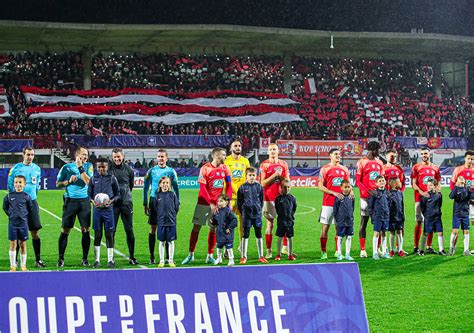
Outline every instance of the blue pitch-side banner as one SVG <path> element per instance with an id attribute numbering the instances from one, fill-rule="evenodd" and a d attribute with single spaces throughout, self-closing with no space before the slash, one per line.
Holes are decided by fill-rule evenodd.
<path id="1" fill-rule="evenodd" d="M 33 146 L 33 140 L 29 139 L 0 139 L 0 151 L 3 152 L 20 152 L 24 149 L 22 148 L 29 146 Z"/>
<path id="2" fill-rule="evenodd" d="M 182 269 L 101 271 L 33 272 L 23 273 L 0 273 L 0 332 L 28 331 L 87 332 L 246 332 L 368 332 L 368 326 L 358 267 L 356 263 L 332 264 L 277 265 L 261 266 Z"/>

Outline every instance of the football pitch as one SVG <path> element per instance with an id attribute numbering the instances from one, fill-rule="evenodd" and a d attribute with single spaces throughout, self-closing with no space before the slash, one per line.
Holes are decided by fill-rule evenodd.
<path id="1" fill-rule="evenodd" d="M 462 235 L 459 239 L 455 257 L 444 257 L 436 255 L 414 256 L 375 261 L 371 258 L 359 259 L 359 245 L 357 232 L 359 224 L 359 207 L 356 199 L 355 224 L 355 234 L 352 244 L 352 255 L 359 264 L 370 330 L 375 331 L 459 331 L 472 332 L 474 328 L 474 317 L 472 313 L 474 301 L 474 257 L 462 257 Z M 319 259 L 320 253 L 319 237 L 321 226 L 317 223 L 322 200 L 322 193 L 316 189 L 293 188 L 292 193 L 297 197 L 298 207 L 295 225 L 295 252 L 299 255 L 295 263 L 324 263 Z M 42 258 L 49 269 L 56 270 L 58 237 L 60 233 L 63 191 L 50 191 L 39 192 L 38 202 L 41 208 L 41 217 L 43 228 L 40 232 L 42 243 Z M 197 190 L 181 190 L 181 206 L 178 218 L 178 239 L 176 243 L 175 261 L 179 264 L 187 254 L 192 215 L 197 198 Z M 149 268 L 148 234 L 149 228 L 142 204 L 142 191 L 138 189 L 133 191 L 134 205 L 134 226 L 136 241 L 136 259 L 145 267 Z M 65 257 L 65 269 L 85 269 L 79 265 L 82 255 L 80 230 L 73 230 L 70 235 Z M 413 190 L 409 188 L 405 192 L 406 234 L 404 247 L 406 251 L 411 253 L 413 246 L 414 212 Z M 130 268 L 126 256 L 128 252 L 122 223 L 117 229 L 115 261 L 117 269 Z M 452 201 L 448 199 L 449 189 L 445 188 L 443 192 L 443 222 L 445 233 L 445 249 L 449 248 L 449 237 L 451 229 Z M 1 214 L 0 221 L 4 231 L 0 255 L 0 270 L 5 271 L 9 269 L 8 253 L 7 222 L 5 214 Z M 194 266 L 203 265 L 207 250 L 207 229 L 202 229 L 196 250 Z M 249 264 L 258 265 L 254 235 L 252 231 L 249 243 Z M 323 262 L 334 262 L 334 230 L 332 227 L 328 243 L 328 253 L 331 259 Z M 28 269 L 34 270 L 34 252 L 30 241 L 28 241 Z M 369 223 L 367 237 L 368 253 L 371 254 L 371 243 L 372 231 Z M 102 267 L 106 266 L 106 252 L 104 246 L 101 251 Z M 93 243 L 88 260 L 93 263 Z M 433 240 L 433 248 L 438 249 L 436 235 Z M 471 249 L 474 248 L 474 237 L 471 235 Z M 240 255 L 235 249 L 236 259 Z M 274 240 L 274 252 L 277 246 Z M 155 254 L 158 259 L 158 247 Z M 239 244 L 236 238 L 235 247 Z"/>

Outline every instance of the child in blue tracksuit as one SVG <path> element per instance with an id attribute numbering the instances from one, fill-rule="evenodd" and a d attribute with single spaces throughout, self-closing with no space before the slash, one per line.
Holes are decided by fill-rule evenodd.
<path id="1" fill-rule="evenodd" d="M 176 225 L 179 208 L 180 204 L 177 196 L 171 189 L 171 179 L 168 177 L 162 177 L 159 181 L 159 190 L 154 200 L 155 210 L 153 211 L 157 212 L 158 235 L 159 245 L 159 253 L 160 259 L 158 267 L 164 267 L 165 263 L 165 243 L 168 243 L 168 262 L 170 267 L 176 267 L 174 260 L 175 245 L 174 242 L 177 238 Z"/>
<path id="2" fill-rule="evenodd" d="M 390 242 L 390 257 L 393 257 L 395 254 L 395 234 L 397 239 L 398 244 L 398 248 L 397 252 L 398 256 L 403 257 L 405 256 L 405 252 L 403 250 L 403 236 L 402 231 L 404 228 L 405 215 L 404 214 L 404 207 L 403 194 L 400 190 L 402 186 L 401 182 L 399 178 L 393 178 L 389 180 L 389 185 L 390 189 L 388 193 L 390 215 L 389 220 Z"/>
<path id="3" fill-rule="evenodd" d="M 93 215 L 94 240 L 95 258 L 94 268 L 100 267 L 100 249 L 102 237 L 102 231 L 104 228 L 107 248 L 108 268 L 115 268 L 114 255 L 114 244 L 115 224 L 113 210 L 113 203 L 120 199 L 120 194 L 118 182 L 115 176 L 108 174 L 108 160 L 105 158 L 98 158 L 96 162 L 97 174 L 91 177 L 88 187 L 88 195 L 91 202 L 94 206 Z M 100 204 L 95 201 L 95 197 L 102 193 L 107 194 L 109 198 L 108 203 Z"/>
<path id="4" fill-rule="evenodd" d="M 337 230 L 337 240 L 338 244 L 337 249 L 337 259 L 342 261 L 342 241 L 343 237 L 346 237 L 346 252 L 345 259 L 350 261 L 355 260 L 350 256 L 351 246 L 351 240 L 354 233 L 353 227 L 354 223 L 354 198 L 350 196 L 351 190 L 351 186 L 349 180 L 343 180 L 340 185 L 343 197 L 342 199 L 336 197 L 333 212 Z"/>
<path id="5" fill-rule="evenodd" d="M 237 226 L 237 219 L 235 215 L 229 207 L 230 199 L 227 195 L 223 194 L 218 196 L 218 210 L 216 214 L 212 217 L 211 222 L 216 227 L 217 247 L 217 258 L 214 264 L 219 265 L 222 261 L 222 257 L 224 246 L 227 251 L 228 257 L 229 259 L 228 266 L 233 266 L 234 264 L 233 244 L 234 238 L 234 230 Z"/>
<path id="6" fill-rule="evenodd" d="M 386 189 L 386 182 L 384 176 L 380 175 L 376 177 L 377 189 L 371 193 L 368 203 L 368 207 L 374 230 L 373 243 L 373 259 L 379 260 L 378 247 L 379 237 L 382 237 L 382 257 L 387 259 L 391 258 L 387 252 L 386 239 L 386 231 L 388 230 L 389 222 L 389 212 L 388 197 Z"/>
<path id="7" fill-rule="evenodd" d="M 28 238 L 28 219 L 33 215 L 33 206 L 31 198 L 27 193 L 23 191 L 26 185 L 26 178 L 22 175 L 17 175 L 14 179 L 14 187 L 15 191 L 6 195 L 3 202 L 3 209 L 9 219 L 8 232 L 8 236 L 10 243 L 9 251 L 10 265 L 10 271 L 16 271 L 16 257 L 17 243 L 19 243 L 20 251 L 20 266 L 22 271 L 26 271 L 26 260 L 27 256 L 26 249 L 26 241 Z"/>
<path id="8" fill-rule="evenodd" d="M 293 242 L 294 230 L 295 214 L 297 207 L 296 198 L 290 194 L 291 185 L 289 180 L 285 179 L 281 181 L 281 192 L 275 200 L 275 207 L 277 214 L 277 229 L 275 234 L 278 238 L 277 245 L 277 255 L 274 260 L 281 260 L 282 239 L 286 236 L 288 241 L 288 260 L 296 260 L 296 258 L 293 254 Z"/>
<path id="9" fill-rule="evenodd" d="M 263 254 L 262 223 L 262 210 L 264 198 L 263 187 L 256 181 L 257 173 L 256 169 L 252 167 L 247 167 L 246 172 L 247 182 L 240 187 L 237 194 L 237 207 L 242 217 L 243 233 L 241 252 L 240 264 L 246 264 L 247 260 L 248 240 L 250 234 L 250 230 L 253 226 L 255 233 L 259 260 L 258 261 L 262 263 L 268 263 Z"/>
<path id="10" fill-rule="evenodd" d="M 454 200 L 452 226 L 452 233 L 450 239 L 450 246 L 448 254 L 450 256 L 454 255 L 457 237 L 460 227 L 463 231 L 464 237 L 464 250 L 463 254 L 467 256 L 471 255 L 469 248 L 469 242 L 470 236 L 469 231 L 470 227 L 469 222 L 469 212 L 470 200 L 474 200 L 474 192 L 468 187 L 466 187 L 466 181 L 464 177 L 460 176 L 457 179 L 454 189 L 450 193 L 449 197 Z"/>
<path id="11" fill-rule="evenodd" d="M 434 179 L 429 179 L 427 185 L 428 193 L 429 197 L 422 196 L 420 202 L 420 206 L 424 219 L 424 229 L 422 239 L 421 250 L 419 254 L 420 256 L 424 256 L 424 252 L 426 245 L 426 239 L 431 232 L 438 232 L 439 255 L 446 255 L 444 248 L 443 228 L 442 221 L 442 195 L 437 189 L 437 181 Z"/>

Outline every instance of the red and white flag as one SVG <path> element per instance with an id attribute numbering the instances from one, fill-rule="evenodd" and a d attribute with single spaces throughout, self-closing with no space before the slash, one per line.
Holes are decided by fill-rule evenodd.
<path id="1" fill-rule="evenodd" d="M 306 94 L 313 94 L 317 92 L 314 78 L 307 78 L 306 80 L 305 78 L 304 85 Z"/>
<path id="2" fill-rule="evenodd" d="M 6 93 L 6 91 L 4 88 L 0 88 L 0 117 L 9 117 L 10 115 L 9 111 L 10 109 Z"/>
<path id="3" fill-rule="evenodd" d="M 92 128 L 92 135 L 97 136 L 103 136 L 103 131 L 97 128 L 93 127 Z"/>

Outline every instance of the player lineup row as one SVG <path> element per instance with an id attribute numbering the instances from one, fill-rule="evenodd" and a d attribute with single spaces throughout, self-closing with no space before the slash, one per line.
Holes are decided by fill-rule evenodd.
<path id="1" fill-rule="evenodd" d="M 277 253 L 274 260 L 281 260 L 281 254 L 287 254 L 290 261 L 297 256 L 293 253 L 294 215 L 297 206 L 296 199 L 290 194 L 289 171 L 287 163 L 279 158 L 279 150 L 276 144 L 268 145 L 268 159 L 261 163 L 259 173 L 241 153 L 242 143 L 237 139 L 231 143 L 229 157 L 224 148 L 216 148 L 211 151 L 212 160 L 201 168 L 198 180 L 200 187 L 192 221 L 193 225 L 189 241 L 189 254 L 181 264 L 186 265 L 194 261 L 194 254 L 201 226 L 208 226 L 208 252 L 205 263 L 220 264 L 225 253 L 231 266 L 234 262 L 233 243 L 233 229 L 238 227 L 242 265 L 247 262 L 248 237 L 253 226 L 257 240 L 258 261 L 264 263 L 273 257 L 272 249 L 273 227 L 276 218 Z M 108 267 L 114 268 L 114 239 L 117 224 L 120 218 L 124 225 L 131 266 L 136 264 L 132 196 L 134 172 L 124 161 L 124 152 L 118 148 L 113 149 L 111 162 L 104 158 L 97 159 L 95 176 L 93 166 L 88 160 L 88 150 L 82 146 L 75 151 L 76 161 L 62 166 L 57 179 L 57 187 L 65 189 L 61 232 L 58 243 L 58 267 L 63 267 L 69 234 L 77 218 L 81 226 L 83 255 L 82 266 L 89 266 L 91 214 L 94 233 L 94 267 L 100 267 L 100 245 L 104 233 L 106 238 Z M 366 229 L 370 216 L 374 227 L 373 259 L 390 258 L 397 254 L 402 257 L 408 254 L 403 250 L 404 224 L 403 194 L 405 181 L 403 170 L 396 163 L 397 155 L 396 151 L 387 151 L 384 159 L 379 153 L 380 145 L 374 141 L 368 143 L 368 154 L 357 163 L 356 184 L 360 190 L 361 223 L 359 232 L 360 256 L 366 257 Z M 28 147 L 23 150 L 23 162 L 15 165 L 10 171 L 8 181 L 9 192 L 4 201 L 4 209 L 9 217 L 10 267 L 12 271 L 17 269 L 17 253 L 19 249 L 21 270 L 26 270 L 26 242 L 31 231 L 36 267 L 45 267 L 41 254 L 39 206 L 36 201 L 42 172 L 34 162 L 34 148 Z M 148 170 L 144 179 L 143 202 L 145 214 L 149 216 L 150 233 L 149 238 L 150 263 L 154 265 L 156 240 L 159 240 L 159 268 L 165 265 L 165 252 L 170 266 L 174 267 L 174 242 L 176 238 L 176 218 L 179 208 L 179 191 L 176 172 L 167 165 L 168 156 L 165 148 L 157 151 L 157 165 Z M 346 259 L 351 261 L 350 251 L 354 220 L 354 195 L 349 182 L 349 170 L 341 164 L 341 153 L 337 148 L 329 152 L 330 162 L 321 168 L 318 188 L 324 193 L 320 219 L 322 227 L 321 238 L 321 259 L 327 259 L 327 237 L 330 224 L 336 224 L 336 257 L 342 261 L 342 239 L 346 237 Z M 416 221 L 414 240 L 416 254 L 435 253 L 431 246 L 433 232 L 438 233 L 439 253 L 445 254 L 441 218 L 442 199 L 438 182 L 441 178 L 438 167 L 431 162 L 430 149 L 421 149 L 422 161 L 413 167 L 412 178 L 415 195 Z M 467 151 L 464 165 L 456 168 L 452 178 L 450 197 L 455 200 L 453 226 L 448 254 L 454 255 L 459 228 L 464 232 L 464 254 L 469 256 L 469 218 L 474 218 L 473 199 L 474 171 L 472 165 L 474 153 Z M 263 249 L 262 214 L 266 221 L 265 232 L 266 254 Z M 386 236 L 386 231 L 390 231 L 390 242 Z M 213 256 L 217 244 L 217 259 Z"/>

